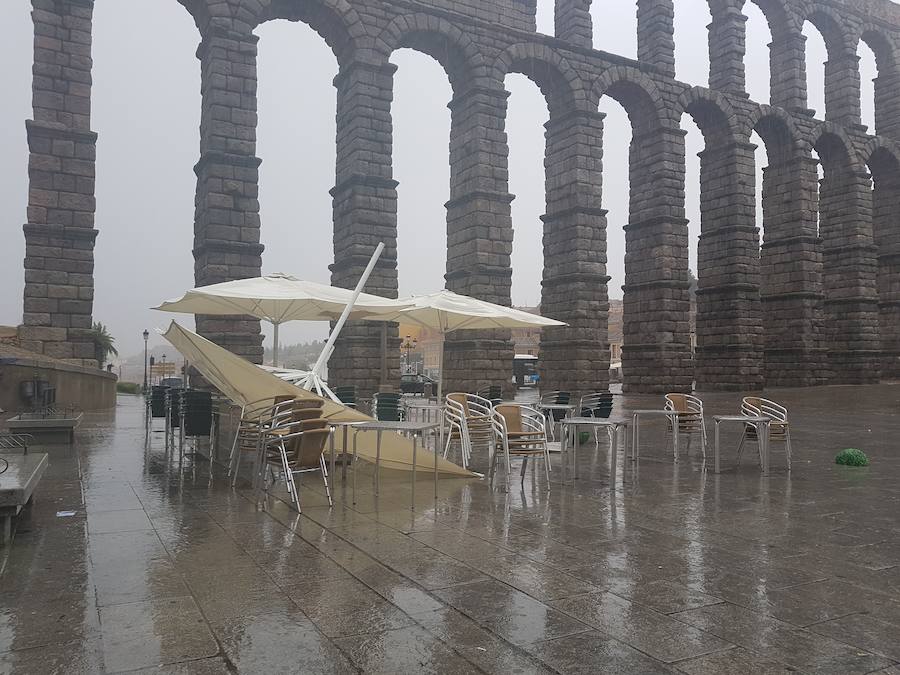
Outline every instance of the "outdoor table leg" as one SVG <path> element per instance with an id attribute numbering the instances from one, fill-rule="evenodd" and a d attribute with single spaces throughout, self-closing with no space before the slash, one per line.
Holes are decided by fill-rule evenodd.
<path id="1" fill-rule="evenodd" d="M 769 424 L 764 422 L 759 422 L 757 425 L 757 437 L 762 457 L 762 469 L 764 477 L 769 475 L 769 458 L 768 454 L 769 432 Z"/>
<path id="2" fill-rule="evenodd" d="M 578 478 L 578 464 L 577 455 L 580 448 L 580 435 L 578 431 L 579 428 L 577 424 L 573 425 L 574 431 L 573 456 L 573 484 Z"/>
<path id="3" fill-rule="evenodd" d="M 675 415 L 673 421 L 673 425 L 674 439 L 673 444 L 675 456 L 675 462 L 678 463 L 679 459 L 679 432 L 678 417 L 679 416 Z"/>
<path id="4" fill-rule="evenodd" d="M 349 443 L 349 427 L 345 425 L 343 427 L 343 452 L 344 458 L 342 462 L 342 484 L 346 485 L 347 471 L 347 454 Z"/>
<path id="5" fill-rule="evenodd" d="M 438 449 L 435 449 L 434 456 L 434 493 L 435 503 L 438 499 Z M 443 418 L 442 416 L 440 435 L 441 433 L 441 443 L 443 443 L 443 435 L 444 431 L 443 424 Z"/>
<path id="6" fill-rule="evenodd" d="M 413 433 L 413 459 L 412 482 L 412 501 L 411 510 L 415 511 L 415 501 L 417 458 L 417 435 Z"/>
<path id="7" fill-rule="evenodd" d="M 355 431 L 353 441 L 353 466 L 352 489 L 352 504 L 356 506 L 356 495 L 357 479 L 358 465 L 357 461 L 358 455 L 358 431 Z"/>
<path id="8" fill-rule="evenodd" d="M 632 444 L 632 461 L 636 462 L 638 457 L 639 437 L 639 416 L 635 414 L 633 415 Z"/>
<path id="9" fill-rule="evenodd" d="M 375 497 L 379 496 L 380 470 L 381 443 L 382 437 L 382 433 L 381 429 L 378 429 L 376 439 L 376 459 L 374 475 L 375 489 Z"/>
<path id="10" fill-rule="evenodd" d="M 336 464 L 335 459 L 335 438 L 336 428 L 332 426 L 330 429 L 329 437 L 330 449 L 330 464 L 329 483 L 333 495 L 335 486 L 334 480 L 335 468 Z"/>
<path id="11" fill-rule="evenodd" d="M 714 460 L 714 472 L 719 475 L 720 471 L 720 421 L 716 419 L 715 424 L 715 437 Z"/>

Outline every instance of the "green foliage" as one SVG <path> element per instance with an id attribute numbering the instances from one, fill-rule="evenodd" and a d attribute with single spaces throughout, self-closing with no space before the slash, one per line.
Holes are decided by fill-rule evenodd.
<path id="1" fill-rule="evenodd" d="M 853 448 L 849 448 L 839 452 L 835 459 L 836 464 L 840 465 L 861 467 L 869 465 L 869 460 L 865 453 L 858 449 Z"/>
<path id="2" fill-rule="evenodd" d="M 102 369 L 109 355 L 118 356 L 118 352 L 115 346 L 115 338 L 110 335 L 106 326 L 99 322 L 94 322 L 92 329 L 92 333 L 95 349 L 95 357 Z"/>
<path id="3" fill-rule="evenodd" d="M 116 386 L 117 392 L 122 393 L 128 394 L 137 395 L 141 394 L 142 385 L 138 383 L 124 382 L 119 381 Z"/>

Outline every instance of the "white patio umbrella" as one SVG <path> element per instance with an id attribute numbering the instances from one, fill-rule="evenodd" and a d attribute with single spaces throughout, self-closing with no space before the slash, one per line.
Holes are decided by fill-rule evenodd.
<path id="1" fill-rule="evenodd" d="M 565 326 L 565 323 L 512 308 L 499 305 L 444 290 L 430 295 L 411 296 L 397 301 L 402 307 L 395 312 L 380 314 L 379 319 L 416 325 L 439 332 L 443 338 L 450 332 L 467 329 L 506 329 L 540 327 Z M 439 353 L 438 401 L 442 400 L 443 362 L 443 348 Z"/>
<path id="2" fill-rule="evenodd" d="M 265 276 L 232 281 L 196 288 L 188 291 L 180 298 L 164 302 L 153 309 L 166 312 L 208 315 L 248 315 L 272 323 L 274 329 L 273 365 L 278 366 L 279 338 L 279 325 L 289 321 L 331 321 L 340 319 L 347 308 L 353 308 L 347 317 L 353 319 L 357 313 L 364 313 L 371 320 L 378 320 L 379 315 L 396 312 L 400 305 L 398 301 L 360 292 L 369 275 L 364 274 L 356 291 L 298 279 L 282 272 Z M 369 273 L 382 249 L 381 245 L 370 263 Z M 335 334 L 340 331 L 341 324 L 335 328 Z"/>

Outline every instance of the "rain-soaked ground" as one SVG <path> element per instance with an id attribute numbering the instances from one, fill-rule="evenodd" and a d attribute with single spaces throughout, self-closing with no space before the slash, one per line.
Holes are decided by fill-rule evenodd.
<path id="1" fill-rule="evenodd" d="M 14 540 L 0 580 L 0 673 L 162 672 L 167 673 L 472 673 L 889 673 L 900 674 L 900 386 L 778 391 L 792 413 L 794 470 L 788 475 L 781 446 L 773 448 L 772 476 L 762 478 L 751 450 L 735 471 L 735 431 L 723 435 L 724 473 L 703 470 L 697 442 L 677 466 L 664 450 L 660 421 L 646 423 L 638 465 L 619 459 L 615 487 L 611 488 L 606 443 L 582 451 L 579 484 L 562 486 L 556 455 L 550 493 L 538 472 L 508 494 L 481 481 L 442 480 L 437 506 L 424 476 L 414 514 L 410 509 L 409 476 L 385 476 L 376 502 L 368 468 L 360 480 L 360 499 L 353 509 L 338 480 L 337 506 L 329 511 L 314 476 L 304 479 L 305 512 L 300 517 L 279 499 L 261 511 L 248 490 L 233 491 L 217 469 L 211 479 L 206 462 L 167 463 L 158 432 L 146 451 L 140 400 L 121 397 L 114 418 L 95 417 L 82 429 L 75 452 L 54 451 L 29 522 Z M 862 447 L 872 458 L 871 468 L 853 469 L 834 466 L 834 453 L 845 447 Z M 737 395 L 706 395 L 708 415 L 736 412 Z M 660 397 L 618 398 L 615 416 L 632 407 L 660 407 Z"/>

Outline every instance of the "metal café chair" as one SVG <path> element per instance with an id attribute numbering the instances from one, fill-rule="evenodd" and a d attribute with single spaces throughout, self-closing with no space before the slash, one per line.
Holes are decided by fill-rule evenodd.
<path id="1" fill-rule="evenodd" d="M 609 392 L 593 392 L 582 396 L 576 409 L 581 417 L 608 419 L 612 412 L 614 401 L 613 394 Z M 595 444 L 599 449 L 599 427 L 594 427 Z"/>
<path id="2" fill-rule="evenodd" d="M 264 490 L 268 494 L 268 475 L 277 472 L 284 481 L 285 486 L 298 513 L 302 512 L 299 491 L 295 475 L 319 471 L 323 481 L 329 506 L 333 505 L 324 453 L 331 432 L 326 419 L 307 418 L 298 420 L 279 423 L 266 433 L 263 484 Z"/>
<path id="3" fill-rule="evenodd" d="M 481 388 L 477 391 L 477 395 L 490 401 L 494 406 L 502 403 L 503 398 L 502 387 L 498 385 L 490 385 Z"/>
<path id="4" fill-rule="evenodd" d="M 252 476 L 258 476 L 260 471 L 259 456 L 262 451 L 264 434 L 286 409 L 290 408 L 295 399 L 290 396 L 275 396 L 251 402 L 243 406 L 240 419 L 229 458 L 229 474 L 232 478 L 232 487 L 237 484 L 242 457 L 248 454 L 252 457 L 254 463 Z"/>
<path id="5" fill-rule="evenodd" d="M 357 407 L 356 388 L 353 384 L 348 386 L 342 386 L 334 388 L 334 393 L 342 404 L 346 407 L 355 409 Z"/>
<path id="6" fill-rule="evenodd" d="M 476 447 L 484 447 L 490 452 L 493 442 L 493 428 L 491 418 L 493 407 L 492 402 L 477 395 L 455 392 L 446 395 L 444 412 L 446 425 L 448 431 L 443 456 L 447 458 L 451 445 L 455 442 L 459 443 L 462 466 L 467 469 Z"/>
<path id="7" fill-rule="evenodd" d="M 542 395 L 537 406 L 538 410 L 542 411 L 546 418 L 549 426 L 550 438 L 555 441 L 555 427 L 558 422 L 567 416 L 574 406 L 570 405 L 571 397 L 571 393 L 566 391 L 551 391 Z"/>
<path id="8" fill-rule="evenodd" d="M 771 419 L 769 426 L 769 442 L 774 441 L 784 442 L 785 446 L 787 469 L 791 469 L 792 451 L 787 408 L 771 400 L 759 397 L 746 397 L 742 399 L 741 414 L 745 417 L 767 417 Z M 747 441 L 756 442 L 760 453 L 759 440 L 756 425 L 747 423 L 744 427 L 738 450 L 738 463 L 739 465 L 744 446 Z M 760 455 L 760 462 L 762 465 L 762 459 Z"/>
<path id="9" fill-rule="evenodd" d="M 674 434 L 688 435 L 687 451 L 689 452 L 692 437 L 696 435 L 700 436 L 702 457 L 706 458 L 707 437 L 702 400 L 693 395 L 678 393 L 670 393 L 665 396 L 666 401 L 665 409 L 676 413 L 675 421 L 667 417 L 667 431 L 673 435 L 673 447 L 677 448 L 674 438 Z"/>
<path id="10" fill-rule="evenodd" d="M 372 406 L 373 417 L 379 421 L 400 421 L 403 419 L 402 394 L 391 392 L 381 392 L 375 394 Z"/>
<path id="11" fill-rule="evenodd" d="M 491 418 L 495 440 L 490 465 L 489 478 L 492 485 L 497 463 L 502 452 L 505 460 L 507 473 L 506 489 L 508 493 L 511 476 L 511 456 L 522 458 L 520 481 L 523 486 L 529 458 L 540 458 L 544 460 L 547 489 L 550 490 L 550 461 L 545 418 L 541 412 L 529 407 L 515 404 L 502 404 L 494 407 Z"/>

